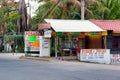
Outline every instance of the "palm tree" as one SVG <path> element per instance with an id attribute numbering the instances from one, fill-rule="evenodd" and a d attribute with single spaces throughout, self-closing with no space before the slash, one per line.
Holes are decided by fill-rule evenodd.
<path id="1" fill-rule="evenodd" d="M 103 5 L 108 8 L 109 11 L 105 12 L 105 19 L 120 19 L 120 0 L 104 0 Z"/>
<path id="2" fill-rule="evenodd" d="M 63 19 L 80 19 L 81 17 L 80 18 L 81 6 L 81 1 L 77 0 L 45 0 L 43 5 L 40 5 L 40 6 L 37 11 L 37 16 L 41 16 L 41 18 L 42 16 L 41 21 L 45 18 L 55 18 L 60 19 L 58 18 Z M 94 14 L 92 12 L 89 8 L 91 5 L 98 6 L 100 5 L 100 2 L 95 0 L 85 0 L 85 5 L 86 3 L 85 8 L 85 15 L 88 16 L 90 17 L 88 18 L 94 18 Z"/>
<path id="3" fill-rule="evenodd" d="M 81 1 L 79 0 L 37 0 L 42 3 L 40 5 L 36 12 L 36 16 L 34 16 L 30 22 L 31 28 L 33 30 L 37 29 L 39 23 L 43 21 L 44 21 L 45 18 L 49 18 L 60 19 L 81 19 Z M 92 0 L 85 0 L 85 19 L 95 19 L 99 18 L 96 16 L 101 16 L 98 12 L 100 12 L 100 10 L 98 11 L 98 7 L 99 7 L 101 3 L 100 1 Z"/>

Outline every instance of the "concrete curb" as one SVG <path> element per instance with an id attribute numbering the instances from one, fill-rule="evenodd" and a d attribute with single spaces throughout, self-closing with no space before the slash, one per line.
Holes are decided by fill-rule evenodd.
<path id="1" fill-rule="evenodd" d="M 25 54 L 23 53 L 0 53 L 0 58 L 11 58 L 12 59 L 22 57 L 20 56 L 25 56 Z"/>
<path id="2" fill-rule="evenodd" d="M 28 57 L 22 56 L 18 58 L 20 59 L 33 60 L 44 61 L 51 62 L 53 60 L 51 58 L 47 58 L 39 57 Z"/>

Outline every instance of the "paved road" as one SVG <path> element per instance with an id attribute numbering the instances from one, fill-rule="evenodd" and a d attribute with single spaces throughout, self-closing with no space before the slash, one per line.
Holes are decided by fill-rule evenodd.
<path id="1" fill-rule="evenodd" d="M 120 80 L 120 65 L 111 65 L 97 64 L 91 63 L 73 62 L 60 61 L 46 62 L 39 61 L 27 60 L 20 60 L 16 58 L 4 57 L 0 57 L 0 80 Z"/>

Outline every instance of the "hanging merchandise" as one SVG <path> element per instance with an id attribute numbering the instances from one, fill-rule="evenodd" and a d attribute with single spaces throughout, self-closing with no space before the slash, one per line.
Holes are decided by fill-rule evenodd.
<path id="1" fill-rule="evenodd" d="M 78 37 L 81 38 L 85 38 L 85 32 L 80 32 Z"/>
<path id="2" fill-rule="evenodd" d="M 72 36 L 73 34 L 73 32 L 68 32 L 68 34 L 67 32 L 68 36 Z"/>
<path id="3" fill-rule="evenodd" d="M 90 36 L 92 34 L 90 32 L 86 32 L 85 34 L 86 36 Z"/>
<path id="4" fill-rule="evenodd" d="M 79 36 L 81 34 L 78 32 L 74 32 L 73 36 L 74 35 L 75 36 Z"/>
<path id="5" fill-rule="evenodd" d="M 85 32 L 80 32 L 80 35 L 84 35 L 85 37 Z"/>
<path id="6" fill-rule="evenodd" d="M 67 32 L 63 32 L 63 35 L 67 35 L 69 33 Z"/>
<path id="7" fill-rule="evenodd" d="M 103 33 L 101 32 L 96 32 L 96 35 L 101 35 Z"/>
<path id="8" fill-rule="evenodd" d="M 107 31 L 105 31 L 103 32 L 102 33 L 103 36 L 107 36 Z"/>
<path id="9" fill-rule="evenodd" d="M 62 32 L 57 32 L 57 36 L 62 37 Z"/>
<path id="10" fill-rule="evenodd" d="M 96 32 L 91 32 L 91 35 L 94 36 L 96 35 Z"/>
<path id="11" fill-rule="evenodd" d="M 103 32 L 86 32 L 85 34 L 86 36 L 90 36 L 103 35 L 107 35 L 107 32 L 105 31 Z M 82 33 L 81 32 L 81 34 L 82 34 Z"/>

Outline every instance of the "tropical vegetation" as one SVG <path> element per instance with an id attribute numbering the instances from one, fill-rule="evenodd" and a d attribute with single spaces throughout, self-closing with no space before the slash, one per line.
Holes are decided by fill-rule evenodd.
<path id="1" fill-rule="evenodd" d="M 0 17 L 1 21 L 0 19 L 0 24 L 2 31 L 2 33 L 11 32 L 15 32 L 16 22 L 16 20 L 20 18 L 20 16 L 18 12 L 16 10 L 17 4 L 13 1 L 15 0 L 6 0 L 8 1 L 4 0 L 1 0 L 0 3 Z"/>
<path id="2" fill-rule="evenodd" d="M 39 7 L 36 12 L 36 16 L 33 17 L 31 21 L 31 27 L 32 25 L 31 29 L 35 30 L 37 27 L 39 23 L 43 22 L 45 18 L 60 19 L 81 19 L 81 0 L 36 0 L 41 3 Z M 97 19 L 101 20 L 99 19 L 109 20 L 120 19 L 120 0 L 85 0 L 85 19 Z"/>
<path id="3" fill-rule="evenodd" d="M 3 34 L 11 32 L 14 33 L 18 31 L 19 32 L 25 32 L 23 31 L 27 29 L 32 30 L 37 30 L 39 24 L 44 21 L 45 18 L 54 19 L 75 19 L 80 20 L 81 18 L 81 0 L 37 0 L 40 4 L 37 10 L 36 11 L 36 16 L 32 17 L 30 22 L 30 26 L 28 27 L 26 22 L 24 22 L 28 20 L 26 18 L 27 16 L 25 8 L 25 4 L 18 8 L 17 9 L 18 3 L 15 3 L 14 0 L 0 0 L 0 34 Z M 84 0 L 85 2 L 85 19 L 87 20 L 91 19 L 106 20 L 115 20 L 120 19 L 120 0 Z M 25 0 L 19 0 L 22 2 Z M 33 1 L 35 0 L 30 0 Z M 20 10 L 15 10 L 18 9 Z M 19 26 L 18 24 L 19 22 Z"/>
<path id="4" fill-rule="evenodd" d="M 0 42 L 0 47 L 3 46 L 4 46 L 4 51 L 6 51 L 6 44 L 10 44 L 11 46 L 13 43 L 13 50 L 15 53 L 15 50 L 20 51 L 22 52 L 24 47 L 23 48 L 24 44 L 23 46 L 24 42 L 23 41 L 23 36 L 20 34 L 17 33 L 21 33 L 19 32 L 23 31 L 26 29 L 23 27 L 27 27 L 25 25 L 27 21 L 28 20 L 24 20 L 26 19 L 26 15 L 27 15 L 25 11 L 26 11 L 25 7 L 27 6 L 23 5 L 24 3 L 23 1 L 25 0 L 19 0 L 22 1 L 18 3 L 16 2 L 14 1 L 16 0 L 0 0 L 0 38 L 1 44 Z"/>

